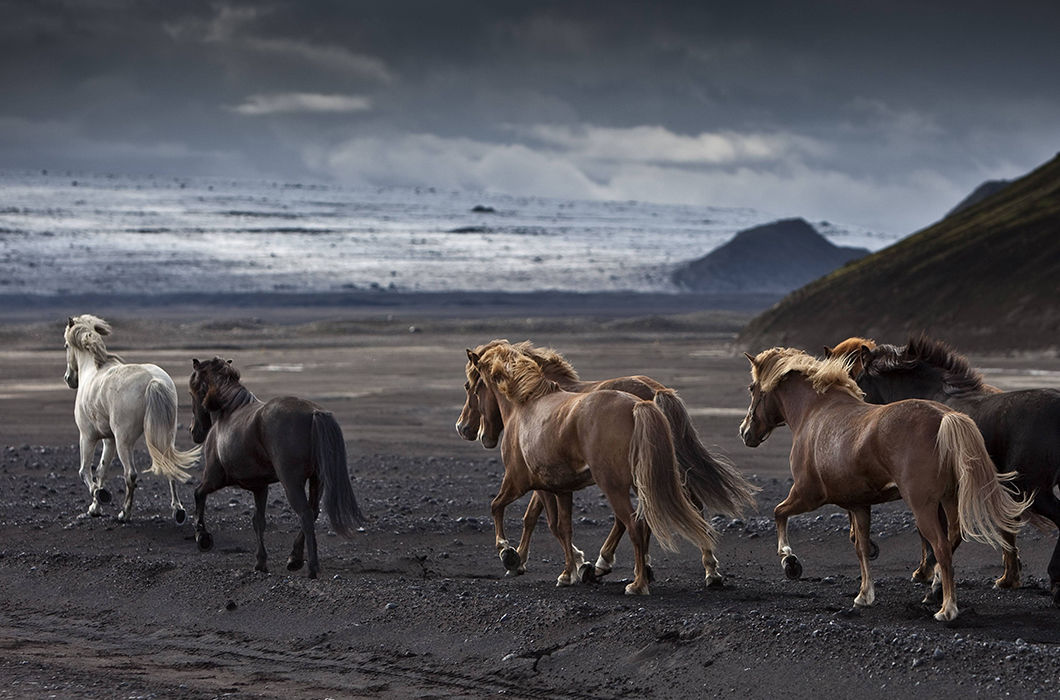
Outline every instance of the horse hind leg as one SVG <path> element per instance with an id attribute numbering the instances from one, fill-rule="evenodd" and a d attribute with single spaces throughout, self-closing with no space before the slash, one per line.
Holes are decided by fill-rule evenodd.
<path id="1" fill-rule="evenodd" d="M 938 504 L 911 504 L 910 506 L 921 534 L 931 545 L 936 561 L 936 577 L 941 582 L 942 594 L 942 606 L 934 615 L 935 619 L 944 622 L 955 620 L 959 613 L 956 601 L 955 587 L 950 540 L 938 515 Z"/>
<path id="2" fill-rule="evenodd" d="M 101 503 L 110 502 L 110 494 L 106 492 L 106 499 L 101 499 L 101 492 L 97 485 L 96 475 L 103 472 L 102 466 L 94 474 L 92 463 L 94 459 L 96 446 L 99 440 L 81 434 L 80 439 L 80 465 L 79 474 L 87 488 L 91 501 L 87 514 L 94 517 L 102 515 Z M 107 448 L 109 441 L 104 441 L 103 456 L 107 457 Z"/>
<path id="3" fill-rule="evenodd" d="M 304 558 L 305 538 L 305 530 L 300 528 L 295 538 L 287 563 L 286 567 L 288 571 L 296 571 L 301 569 L 305 562 Z M 312 511 L 314 523 L 319 516 L 320 490 L 320 478 L 315 474 L 309 478 L 309 497 L 308 502 Z"/>
<path id="4" fill-rule="evenodd" d="M 616 556 L 616 551 L 622 537 L 625 533 L 626 529 L 623 523 L 616 516 L 612 527 L 599 552 L 598 557 L 594 565 L 585 564 L 579 572 L 584 583 L 599 582 L 602 577 L 610 573 L 613 569 Z"/>
<path id="5" fill-rule="evenodd" d="M 299 481 L 295 478 L 287 478 L 281 480 L 291 506 L 300 519 L 301 529 L 295 539 L 301 536 L 304 540 L 308 563 L 308 577 L 313 579 L 317 578 L 319 571 L 319 563 L 315 533 L 315 524 L 316 514 L 307 500 L 304 481 Z"/>
<path id="6" fill-rule="evenodd" d="M 122 522 L 128 522 L 131 518 L 134 494 L 137 483 L 137 476 L 134 459 L 133 444 L 122 436 L 116 434 L 115 439 L 118 455 L 123 467 L 126 491 L 122 508 L 118 515 L 118 520 Z"/>
<path id="7" fill-rule="evenodd" d="M 173 519 L 178 525 L 184 523 L 186 519 L 186 512 L 179 498 L 176 481 L 170 479 L 169 484 L 171 496 L 171 511 Z"/>

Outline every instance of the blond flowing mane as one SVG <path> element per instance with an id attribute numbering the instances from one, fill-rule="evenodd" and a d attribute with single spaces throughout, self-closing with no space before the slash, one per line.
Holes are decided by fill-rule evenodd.
<path id="1" fill-rule="evenodd" d="M 102 337 L 111 334 L 111 327 L 107 322 L 100 318 L 90 314 L 85 314 L 70 318 L 64 334 L 65 340 L 70 346 L 78 350 L 91 354 L 95 360 L 96 366 L 100 367 L 110 361 L 125 362 L 120 356 L 107 350 Z"/>
<path id="2" fill-rule="evenodd" d="M 864 394 L 849 375 L 850 360 L 846 357 L 839 356 L 824 360 L 818 360 L 798 349 L 776 347 L 759 353 L 754 359 L 752 369 L 752 376 L 763 392 L 772 391 L 789 372 L 799 372 L 809 380 L 815 391 L 822 394 L 833 387 L 858 399 L 863 399 Z"/>
<path id="3" fill-rule="evenodd" d="M 559 390 L 559 386 L 553 381 L 545 377 L 542 368 L 534 358 L 521 350 L 519 344 L 514 345 L 505 340 L 494 340 L 474 350 L 479 356 L 478 369 L 470 364 L 467 371 L 469 381 L 473 380 L 472 371 L 477 376 L 478 371 L 485 371 L 496 385 L 498 390 L 509 399 L 520 404 Z"/>
<path id="4" fill-rule="evenodd" d="M 558 352 L 550 348 L 543 348 L 535 347 L 529 340 L 511 344 L 507 339 L 495 339 L 477 347 L 474 352 L 481 356 L 487 349 L 501 345 L 506 345 L 530 358 L 540 366 L 544 375 L 554 380 L 579 381 L 579 375 L 572 365 Z M 466 369 L 467 379 L 473 384 L 479 379 L 479 373 L 476 367 L 469 363 Z"/>

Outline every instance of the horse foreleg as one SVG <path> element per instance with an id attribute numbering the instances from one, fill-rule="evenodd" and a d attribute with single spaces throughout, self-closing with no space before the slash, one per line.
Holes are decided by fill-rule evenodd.
<path id="1" fill-rule="evenodd" d="M 791 489 L 787 498 L 775 507 L 774 512 L 778 541 L 778 555 L 781 559 L 781 564 L 787 578 L 792 579 L 798 579 L 802 573 L 802 566 L 798 558 L 793 553 L 788 540 L 787 525 L 790 516 L 810 511 L 819 504 L 811 504 L 796 491 L 797 482 Z"/>
<path id="2" fill-rule="evenodd" d="M 873 606 L 875 599 L 874 587 L 868 563 L 871 558 L 870 535 L 871 507 L 867 506 L 860 506 L 849 510 L 854 534 L 854 543 L 859 562 L 861 573 L 861 583 L 858 595 L 854 598 L 854 605 L 860 607 Z"/>
<path id="3" fill-rule="evenodd" d="M 117 452 L 123 466 L 124 477 L 126 490 L 122 508 L 118 515 L 118 519 L 123 522 L 127 522 L 131 517 L 134 494 L 137 482 L 137 475 L 133 455 L 133 444 L 121 435 L 116 435 L 114 441 L 117 445 Z M 106 453 L 106 442 L 104 450 Z"/>
<path id="4" fill-rule="evenodd" d="M 515 573 L 520 574 L 525 573 L 528 560 L 530 540 L 542 511 L 547 509 L 547 516 L 550 527 L 555 517 L 555 498 L 553 494 L 541 491 L 534 491 L 531 497 L 523 516 L 521 537 L 517 549 L 521 562 Z M 545 508 L 550 501 L 551 509 Z"/>
<path id="5" fill-rule="evenodd" d="M 935 566 L 935 560 L 929 543 L 922 535 L 920 539 L 921 545 L 921 560 L 911 577 L 912 581 L 918 583 L 930 583 L 932 579 Z"/>
<path id="6" fill-rule="evenodd" d="M 613 569 L 616 551 L 622 537 L 625 533 L 626 529 L 624 524 L 616 517 L 612 527 L 599 552 L 598 558 L 595 564 L 595 569 L 594 573 L 596 577 L 601 577 L 610 573 Z M 650 565 L 649 567 L 649 579 L 651 578 Z"/>
<path id="7" fill-rule="evenodd" d="M 196 509 L 195 540 L 200 551 L 209 551 L 213 545 L 213 539 L 206 529 L 204 519 L 207 495 L 222 488 L 226 485 L 226 478 L 222 468 L 209 460 L 205 459 L 202 479 L 196 488 L 194 494 Z"/>
<path id="8" fill-rule="evenodd" d="M 579 570 L 584 563 L 584 553 L 573 545 L 572 536 L 572 492 L 565 492 L 554 495 L 556 505 L 555 520 L 549 523 L 553 533 L 559 541 L 564 552 L 565 565 L 563 570 L 557 579 L 557 586 L 567 586 L 578 582 L 575 572 Z"/>
<path id="9" fill-rule="evenodd" d="M 522 562 L 521 558 L 517 550 L 511 547 L 505 535 L 504 528 L 504 515 L 506 507 L 525 493 L 525 489 L 521 490 L 510 476 L 510 472 L 506 471 L 499 491 L 491 503 L 491 512 L 495 527 L 495 543 L 496 549 L 508 575 L 517 575 Z"/>
<path id="10" fill-rule="evenodd" d="M 1054 487 L 1047 489 L 1039 489 L 1033 504 L 1033 508 L 1035 512 L 1050 520 L 1060 528 L 1060 500 L 1055 496 Z M 1058 537 L 1047 569 L 1049 576 L 1054 605 L 1060 608 L 1060 537 Z"/>
<path id="11" fill-rule="evenodd" d="M 252 520 L 253 528 L 257 537 L 258 544 L 256 554 L 256 560 L 255 571 L 267 572 L 267 555 L 264 541 L 265 523 L 265 513 L 267 504 L 268 486 L 260 486 L 252 490 L 255 502 L 255 510 Z"/>

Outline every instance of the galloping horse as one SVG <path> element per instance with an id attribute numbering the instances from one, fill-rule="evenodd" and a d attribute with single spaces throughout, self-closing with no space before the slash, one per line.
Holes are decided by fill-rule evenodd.
<path id="1" fill-rule="evenodd" d="M 665 548 L 674 549 L 674 531 L 700 547 L 707 585 L 720 582 L 714 550 L 716 534 L 684 493 L 667 419 L 654 402 L 641 400 L 625 392 L 603 390 L 585 394 L 567 392 L 545 377 L 539 365 L 507 342 L 497 341 L 479 353 L 467 349 L 469 369 L 473 366 L 486 390 L 492 392 L 505 427 L 501 447 L 505 471 L 501 487 L 491 506 L 496 535 L 496 549 L 509 571 L 521 564 L 519 554 L 509 545 L 504 533 L 503 518 L 506 506 L 530 490 L 553 491 L 558 498 L 554 531 L 565 552 L 565 565 L 556 585 L 572 584 L 574 571 L 583 563 L 571 543 L 571 514 L 572 492 L 594 483 L 600 486 L 618 519 L 628 529 L 635 556 L 634 581 L 626 586 L 626 594 L 649 594 L 647 559 L 650 534 L 654 531 Z M 630 498 L 630 490 L 636 489 L 639 504 L 635 513 Z"/>
<path id="2" fill-rule="evenodd" d="M 988 452 L 999 469 L 1013 470 L 1016 474 L 1014 484 L 1023 494 L 1034 494 L 1030 512 L 1054 523 L 1060 528 L 1060 502 L 1054 490 L 1060 482 L 1060 392 L 1051 388 L 1001 392 L 985 384 L 966 359 L 941 342 L 919 336 L 904 346 L 882 345 L 874 349 L 866 347 L 860 352 L 864 370 L 856 380 L 871 403 L 885 403 L 913 397 L 934 399 L 969 415 L 983 434 Z M 1021 567 L 1015 543 L 1015 533 L 1003 533 L 1008 546 L 1004 549 L 1004 574 L 994 583 L 998 587 L 1019 587 Z M 1058 538 L 1048 567 L 1054 604 L 1060 607 L 1060 542 Z"/>
<path id="3" fill-rule="evenodd" d="M 564 390 L 575 393 L 588 393 L 600 390 L 624 391 L 649 401 L 660 391 L 657 403 L 669 422 L 679 465 L 683 473 L 687 493 L 693 504 L 736 518 L 755 504 L 754 495 L 759 489 L 747 481 L 732 464 L 722 458 L 715 458 L 701 442 L 684 405 L 675 394 L 664 391 L 666 387 L 650 377 L 637 375 L 598 381 L 582 381 L 573 367 L 561 354 L 551 349 L 536 347 L 527 340 L 510 346 L 529 357 L 539 365 L 545 377 L 555 382 Z M 467 368 L 467 397 L 456 426 L 457 432 L 466 440 L 480 440 L 486 448 L 496 447 L 504 424 L 492 391 L 485 388 L 476 369 L 470 363 Z M 555 521 L 555 496 L 548 491 L 534 491 L 524 515 L 522 535 L 517 549 L 521 562 L 511 573 L 523 574 L 529 555 L 529 542 L 542 510 L 546 510 L 550 527 Z M 587 566 L 578 572 L 585 579 L 594 579 L 605 575 L 613 569 L 615 552 L 626 527 L 616 519 L 594 566 Z M 509 341 L 496 340 L 474 349 L 480 355 L 488 346 Z"/>
<path id="4" fill-rule="evenodd" d="M 80 436 L 80 475 L 92 498 L 87 514 L 94 516 L 102 515 L 101 504 L 109 503 L 113 497 L 104 486 L 109 468 L 116 453 L 124 468 L 125 498 L 117 519 L 124 522 L 130 520 L 137 478 L 133 449 L 136 442 L 143 436 L 152 461 L 149 471 L 167 478 L 170 486 L 172 515 L 177 523 L 183 523 L 186 515 L 177 492 L 177 481 L 185 482 L 191 477 L 186 470 L 194 466 L 200 455 L 199 447 L 184 452 L 175 448 L 177 421 L 177 393 L 173 379 L 155 364 L 126 364 L 121 357 L 107 350 L 102 337 L 111 334 L 111 325 L 96 316 L 85 314 L 68 318 L 64 335 L 67 365 L 64 379 L 69 387 L 77 390 L 74 413 Z M 92 464 L 96 447 L 101 440 L 103 444 L 102 456 L 94 474 Z"/>
<path id="5" fill-rule="evenodd" d="M 1001 533 L 1019 530 L 1019 517 L 1028 503 L 1015 501 L 1001 485 L 1016 475 L 996 473 L 976 426 L 967 416 L 933 401 L 913 400 L 882 406 L 864 403 L 861 391 L 848 375 L 848 366 L 841 358 L 819 361 L 801 351 L 788 348 L 773 348 L 751 358 L 751 402 L 739 432 L 745 444 L 752 448 L 762 443 L 778 425 L 789 424 L 793 435 L 790 464 L 794 482 L 787 498 L 775 507 L 779 557 L 788 578 L 798 578 L 803 570 L 787 539 L 787 519 L 830 502 L 851 511 L 855 524 L 855 547 L 861 567 L 861 586 L 854 605 L 872 606 L 876 596 L 868 565 L 870 505 L 903 498 L 912 510 L 920 534 L 930 542 L 937 560 L 936 577 L 941 579 L 943 601 L 934 618 L 945 622 L 958 616 L 951 554 L 963 535 L 995 546 L 1008 547 Z M 948 526 L 939 519 L 940 509 L 945 512 Z"/>
<path id="6" fill-rule="evenodd" d="M 342 431 L 332 415 L 310 401 L 293 397 L 281 397 L 262 402 L 240 383 L 240 373 L 227 361 L 218 357 L 204 362 L 193 360 L 193 372 L 189 380 L 195 419 L 192 435 L 195 442 L 204 444 L 204 473 L 195 493 L 197 513 L 196 540 L 201 551 L 212 549 L 213 541 L 204 524 L 206 495 L 233 484 L 252 492 L 256 501 L 253 524 L 258 540 L 255 570 L 267 571 L 264 541 L 265 511 L 269 484 L 281 482 L 289 502 L 301 521 L 286 568 L 294 572 L 304 565 L 304 550 L 308 548 L 308 578 L 317 578 L 319 567 L 314 523 L 319 513 L 322 487 L 325 507 L 334 530 L 344 537 L 351 537 L 357 525 L 364 521 L 351 487 Z"/>

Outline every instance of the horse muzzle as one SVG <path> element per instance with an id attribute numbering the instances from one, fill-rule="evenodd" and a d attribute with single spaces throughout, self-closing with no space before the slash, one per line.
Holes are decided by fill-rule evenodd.
<path id="1" fill-rule="evenodd" d="M 746 421 L 740 424 L 739 435 L 746 446 L 753 448 L 758 446 L 769 436 L 769 431 L 761 435 L 752 430 L 751 424 Z"/>
<path id="2" fill-rule="evenodd" d="M 64 379 L 69 388 L 74 389 L 78 389 L 78 375 L 68 372 L 64 375 Z"/>

